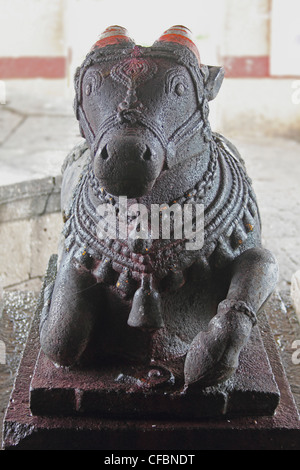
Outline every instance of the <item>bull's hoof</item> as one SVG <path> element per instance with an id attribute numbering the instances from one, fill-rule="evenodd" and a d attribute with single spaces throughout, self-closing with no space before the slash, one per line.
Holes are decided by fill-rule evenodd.
<path id="1" fill-rule="evenodd" d="M 185 362 L 184 374 L 186 388 L 195 382 L 199 386 L 205 387 L 215 385 L 228 379 L 235 371 L 238 366 L 240 352 L 247 342 L 249 338 L 255 319 L 254 315 L 250 311 L 243 302 L 236 302 L 225 300 L 219 305 L 218 312 L 209 323 L 207 331 L 200 332 L 194 339 L 190 346 Z"/>

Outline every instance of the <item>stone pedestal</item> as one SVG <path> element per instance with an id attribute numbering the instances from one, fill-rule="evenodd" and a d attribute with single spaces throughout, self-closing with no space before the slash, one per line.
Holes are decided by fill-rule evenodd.
<path id="1" fill-rule="evenodd" d="M 276 349 L 266 317 L 261 314 L 259 326 L 255 328 L 247 346 L 242 353 L 239 367 L 234 377 L 218 387 L 209 387 L 204 390 L 192 389 L 185 392 L 180 384 L 176 386 L 171 375 L 167 376 L 165 370 L 156 366 L 134 369 L 130 367 L 111 368 L 107 367 L 89 370 L 67 370 L 55 367 L 40 350 L 38 329 L 40 307 L 35 316 L 4 420 L 3 441 L 3 450 L 193 450 L 300 450 L 300 428 L 298 412 Z"/>
<path id="2" fill-rule="evenodd" d="M 273 415 L 280 400 L 280 394 L 264 349 L 259 330 L 256 328 L 247 347 L 243 352 L 238 370 L 233 378 L 218 386 L 200 389 L 196 386 L 185 391 L 182 383 L 177 384 L 172 374 L 164 368 L 154 364 L 149 367 L 133 366 L 107 367 L 83 370 L 69 370 L 58 368 L 40 351 L 38 355 L 30 386 L 30 409 L 34 415 L 94 416 L 110 418 L 135 419 L 198 419 L 231 416 L 246 416 Z"/>

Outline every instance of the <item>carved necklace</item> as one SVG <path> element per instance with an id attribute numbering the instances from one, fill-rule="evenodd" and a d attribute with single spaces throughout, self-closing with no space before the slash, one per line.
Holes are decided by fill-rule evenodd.
<path id="1" fill-rule="evenodd" d="M 97 236 L 97 226 L 95 206 L 90 200 L 89 193 L 90 176 L 88 170 L 82 178 L 73 201 L 72 216 L 66 223 L 64 228 L 65 246 L 83 267 L 91 271 L 98 281 L 106 283 L 116 290 L 121 297 L 131 298 L 138 287 L 144 282 L 153 287 L 159 283 L 166 289 L 169 285 L 176 289 L 184 283 L 184 272 L 195 260 L 202 260 L 203 264 L 208 265 L 209 258 L 215 250 L 220 250 L 227 261 L 233 259 L 252 229 L 257 209 L 255 197 L 241 165 L 236 158 L 221 145 L 219 138 L 214 137 L 214 154 L 211 160 L 211 168 L 219 164 L 221 175 L 221 183 L 218 194 L 209 206 L 205 208 L 205 243 L 202 250 L 186 252 L 184 240 L 165 241 L 156 240 L 149 251 L 144 253 L 134 252 L 126 241 L 114 240 L 100 240 Z M 214 171 L 210 177 L 208 169 L 205 184 L 202 179 L 193 189 L 181 197 L 180 204 L 203 200 L 204 193 L 213 179 Z M 118 204 L 115 198 L 109 199 L 109 194 L 99 192 L 103 202 L 107 202 L 107 197 L 111 204 Z M 230 192 L 225 194 L 225 183 L 229 176 L 232 181 Z"/>

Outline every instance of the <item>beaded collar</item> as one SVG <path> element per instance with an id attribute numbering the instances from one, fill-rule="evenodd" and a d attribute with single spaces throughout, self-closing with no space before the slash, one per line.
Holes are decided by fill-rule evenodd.
<path id="1" fill-rule="evenodd" d="M 110 239 L 102 240 L 97 237 L 97 216 L 96 209 L 90 198 L 89 188 L 90 184 L 99 198 L 99 203 L 110 203 L 117 207 L 119 198 L 114 198 L 101 189 L 97 181 L 88 170 L 84 173 L 75 192 L 69 217 L 64 226 L 65 247 L 81 266 L 90 271 L 95 277 L 97 281 L 109 284 L 123 297 L 131 297 L 145 278 L 152 285 L 160 284 L 163 290 L 167 285 L 176 288 L 184 284 L 184 271 L 196 261 L 200 262 L 209 267 L 209 259 L 216 249 L 221 251 L 225 262 L 231 261 L 242 247 L 257 218 L 257 206 L 251 183 L 244 170 L 243 164 L 228 148 L 220 136 L 214 134 L 213 138 L 211 159 L 204 177 L 189 191 L 176 201 L 181 204 L 205 202 L 205 195 L 211 186 L 217 165 L 220 169 L 221 181 L 219 190 L 213 201 L 205 208 L 204 245 L 202 249 L 189 251 L 185 249 L 185 240 L 153 240 L 150 249 L 146 243 L 135 247 L 126 240 Z M 230 178 L 232 183 L 230 189 L 226 191 L 225 183 Z"/>

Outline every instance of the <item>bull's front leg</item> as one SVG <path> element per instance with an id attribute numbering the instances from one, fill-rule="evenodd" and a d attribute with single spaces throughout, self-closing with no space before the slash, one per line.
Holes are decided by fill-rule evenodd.
<path id="1" fill-rule="evenodd" d="M 95 284 L 95 278 L 88 272 L 77 266 L 71 258 L 69 254 L 65 252 L 62 258 L 53 289 L 50 286 L 49 292 L 45 291 L 44 306 L 41 317 L 40 326 L 40 341 L 42 349 L 49 358 L 55 363 L 62 366 L 69 366 L 73 365 L 79 361 L 89 342 L 95 323 L 95 306 L 92 301 L 93 297 L 93 287 Z"/>
<path id="2" fill-rule="evenodd" d="M 256 320 L 256 315 L 273 291 L 278 280 L 278 266 L 276 260 L 270 252 L 262 248 L 252 248 L 242 253 L 233 263 L 231 282 L 226 299 L 219 304 L 217 313 L 209 323 L 207 331 L 200 332 L 194 339 L 188 351 L 185 363 L 185 380 L 186 386 L 196 382 L 205 386 L 215 385 L 229 378 L 237 368 L 240 351 L 246 345 Z"/>

